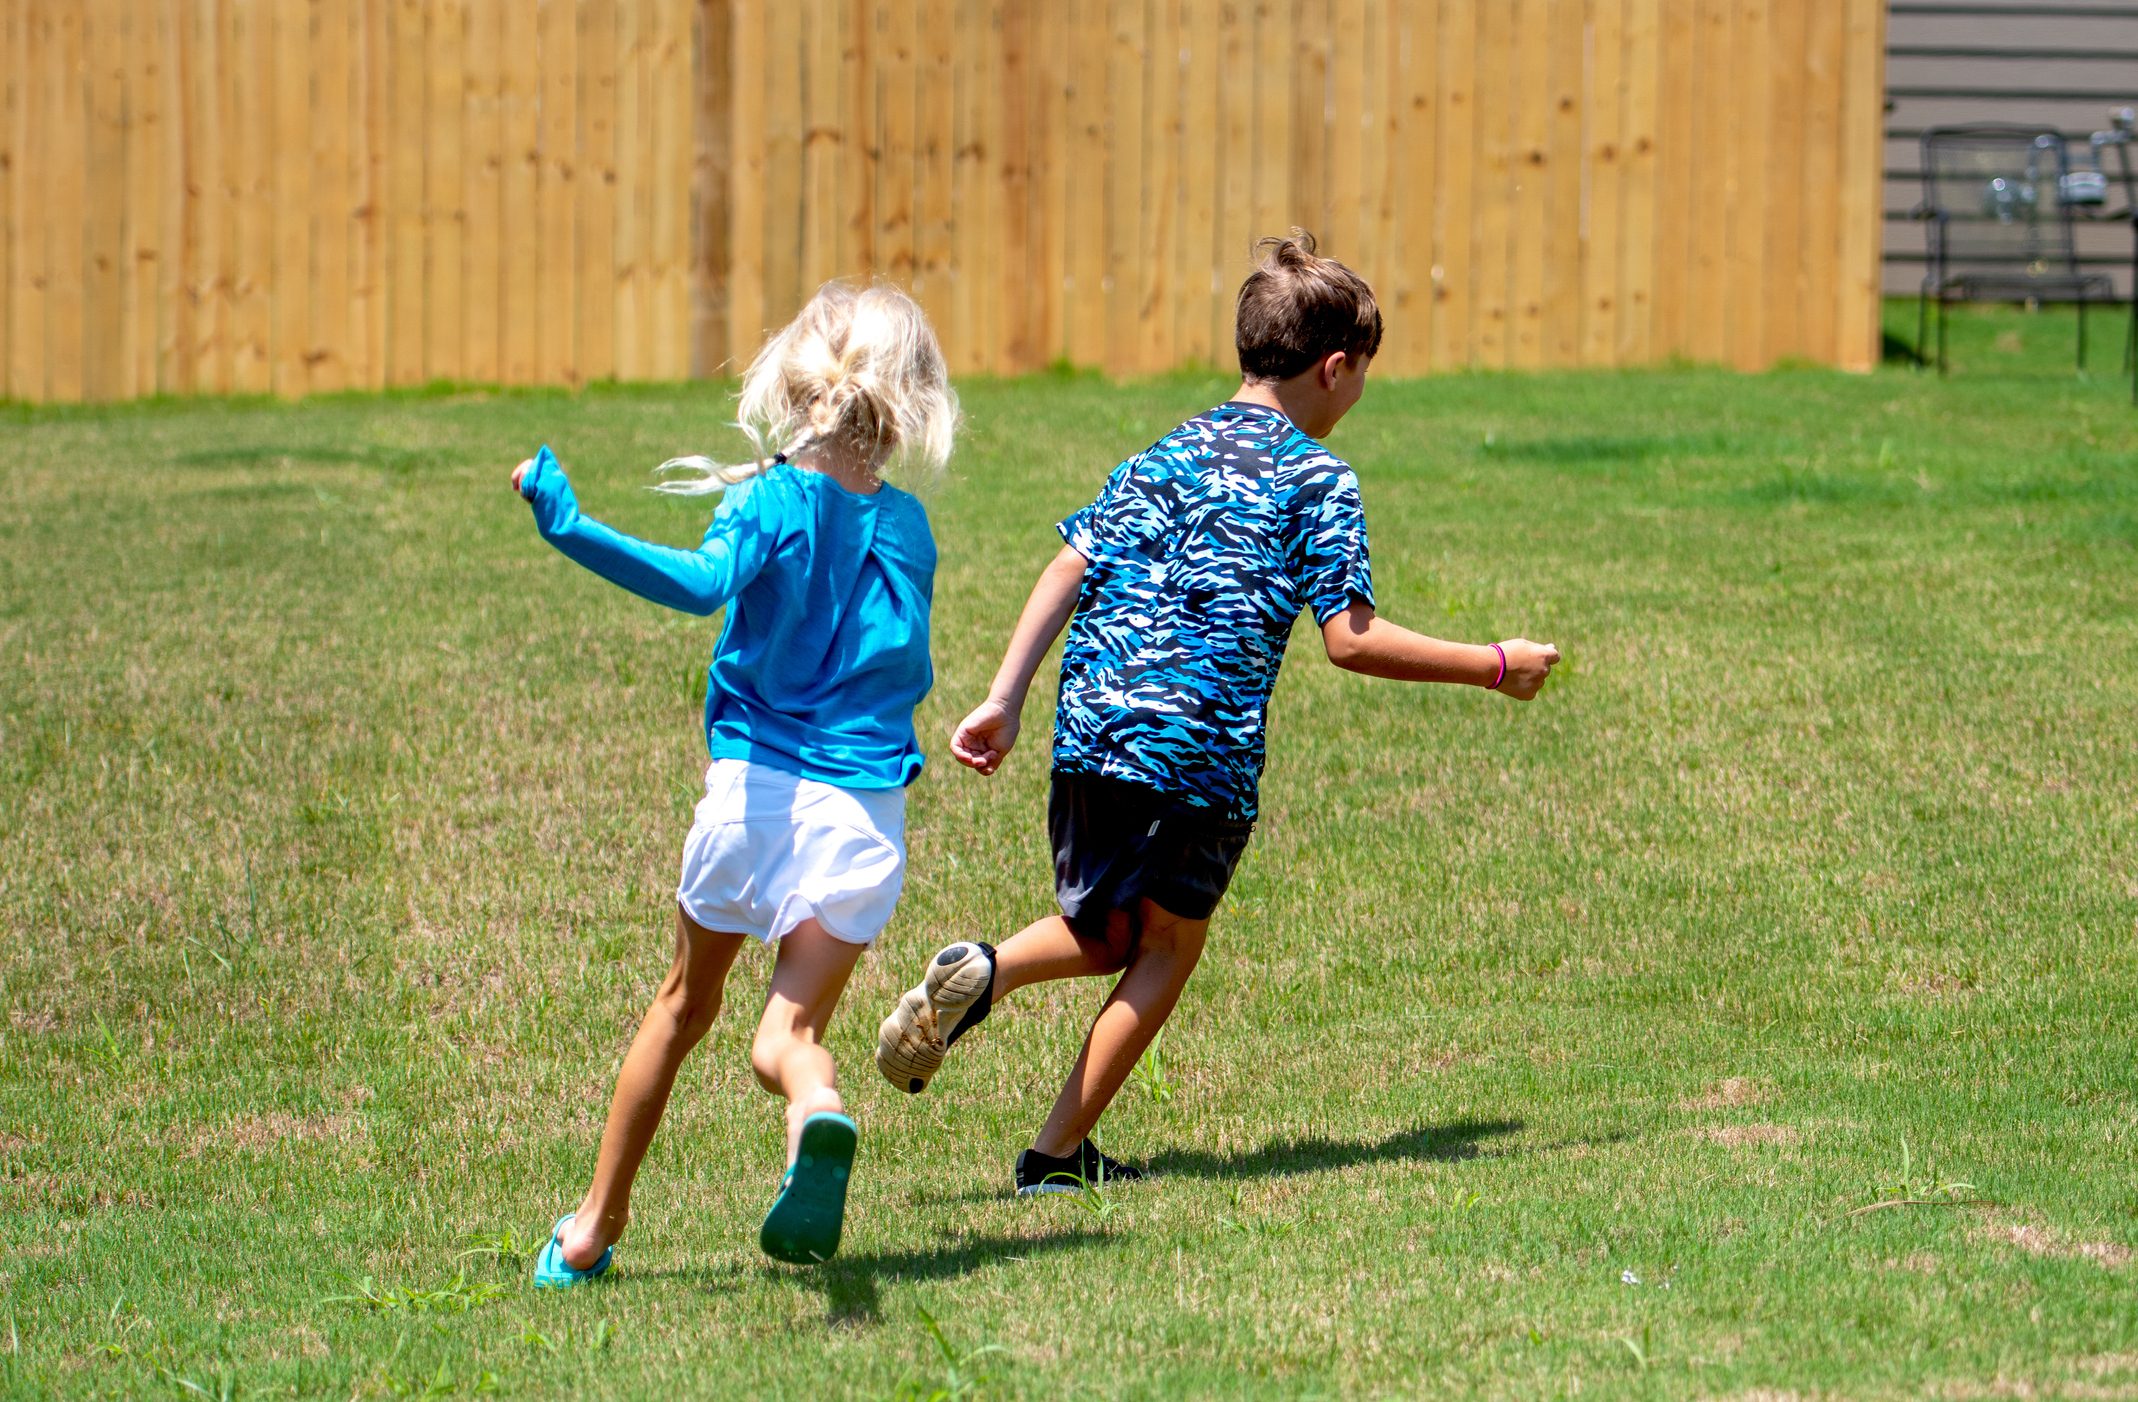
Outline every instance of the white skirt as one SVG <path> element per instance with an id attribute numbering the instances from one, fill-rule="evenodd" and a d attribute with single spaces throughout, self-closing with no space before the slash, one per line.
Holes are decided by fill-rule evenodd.
<path id="1" fill-rule="evenodd" d="M 902 890 L 905 863 L 903 790 L 851 790 L 743 759 L 713 759 L 684 849 L 677 901 L 686 914 L 707 931 L 746 934 L 770 944 L 812 917 L 835 938 L 861 945 L 871 944 L 889 921 Z"/>

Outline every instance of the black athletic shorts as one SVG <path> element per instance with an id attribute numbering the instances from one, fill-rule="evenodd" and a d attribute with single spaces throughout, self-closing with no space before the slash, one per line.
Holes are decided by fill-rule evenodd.
<path id="1" fill-rule="evenodd" d="M 1119 909 L 1135 913 L 1139 899 L 1148 899 L 1171 914 L 1190 920 L 1208 919 L 1224 893 L 1251 836 L 1254 825 L 1176 800 L 1153 788 L 1114 779 L 1058 771 L 1053 775 L 1048 817 L 1055 866 L 1058 904 L 1074 930 L 1089 937 L 1102 937 L 1107 913 Z"/>

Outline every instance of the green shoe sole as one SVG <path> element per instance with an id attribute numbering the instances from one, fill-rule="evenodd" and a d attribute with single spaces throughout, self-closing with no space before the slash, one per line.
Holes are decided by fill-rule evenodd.
<path id="1" fill-rule="evenodd" d="M 843 1114 L 820 1113 L 809 1116 L 802 1128 L 797 1159 L 784 1178 L 780 1195 L 765 1219 L 760 1234 L 761 1249 L 771 1258 L 796 1264 L 817 1264 L 832 1258 L 840 1242 L 848 1183 L 857 1142 L 855 1123 Z"/>

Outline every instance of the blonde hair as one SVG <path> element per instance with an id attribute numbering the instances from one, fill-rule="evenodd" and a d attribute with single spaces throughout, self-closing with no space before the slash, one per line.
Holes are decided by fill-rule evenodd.
<path id="1" fill-rule="evenodd" d="M 936 335 L 919 306 L 903 290 L 882 284 L 860 288 L 833 281 L 824 285 L 790 323 L 769 339 L 745 372 L 739 394 L 737 424 L 756 450 L 755 460 L 730 465 L 699 455 L 672 458 L 657 470 L 697 475 L 658 484 L 657 490 L 678 495 L 713 494 L 759 473 L 810 444 L 843 442 L 880 467 L 892 464 L 924 486 L 939 478 L 951 453 L 959 408 Z"/>

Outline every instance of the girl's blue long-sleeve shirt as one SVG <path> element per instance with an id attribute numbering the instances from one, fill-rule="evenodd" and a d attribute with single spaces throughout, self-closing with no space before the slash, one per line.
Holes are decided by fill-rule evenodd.
<path id="1" fill-rule="evenodd" d="M 852 493 L 824 474 L 781 464 L 726 491 L 701 544 L 693 551 L 649 544 L 582 515 L 563 469 L 545 445 L 520 482 L 541 534 L 562 553 L 597 574 L 653 602 L 700 616 L 728 610 L 709 665 L 705 725 L 711 757 L 745 759 L 848 788 L 885 789 L 909 785 L 924 765 L 913 726 L 913 710 L 932 685 L 928 632 L 936 554 L 924 507 L 912 495 L 886 484 L 872 494 Z"/>

